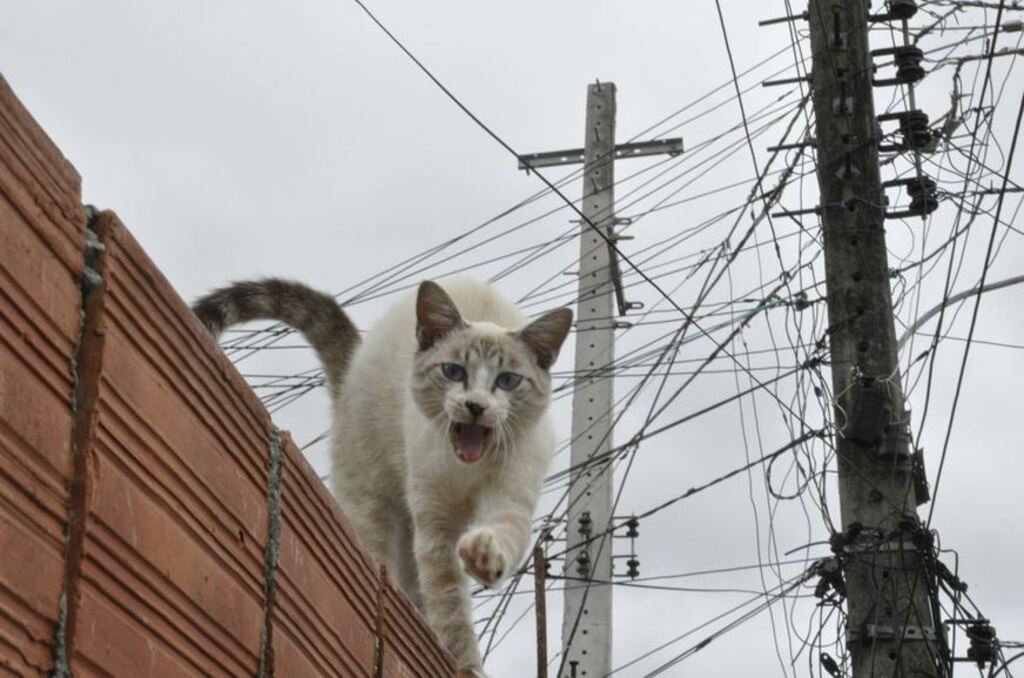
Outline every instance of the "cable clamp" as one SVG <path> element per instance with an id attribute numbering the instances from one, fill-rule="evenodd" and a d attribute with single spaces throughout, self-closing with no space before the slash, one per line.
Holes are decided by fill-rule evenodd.
<path id="1" fill-rule="evenodd" d="M 855 553 L 871 553 L 921 551 L 928 552 L 928 544 L 919 542 L 915 537 L 923 533 L 915 529 L 909 518 L 900 524 L 899 528 L 888 533 L 880 528 L 867 528 L 858 522 L 851 523 L 846 531 L 834 533 L 829 540 L 832 552 L 838 556 Z"/>
<path id="2" fill-rule="evenodd" d="M 841 565 L 837 557 L 821 559 L 812 565 L 813 573 L 820 578 L 814 590 L 814 596 L 824 603 L 837 603 L 846 597 L 846 588 L 842 573 Z"/>
<path id="3" fill-rule="evenodd" d="M 886 541 L 882 541 L 871 543 L 859 543 L 849 544 L 843 547 L 843 552 L 848 553 L 864 553 L 868 552 L 873 553 L 917 551 L 917 545 L 912 541 L 897 537 Z"/>

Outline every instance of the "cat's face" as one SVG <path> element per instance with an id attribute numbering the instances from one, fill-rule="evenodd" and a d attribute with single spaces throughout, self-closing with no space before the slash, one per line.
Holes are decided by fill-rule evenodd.
<path id="1" fill-rule="evenodd" d="M 412 384 L 415 401 L 421 412 L 437 426 L 443 428 L 454 453 L 464 463 L 474 463 L 487 456 L 504 455 L 520 431 L 532 425 L 543 414 L 550 400 L 550 377 L 548 371 L 571 324 L 571 311 L 561 309 L 548 313 L 521 330 L 512 331 L 490 323 L 468 323 L 462 320 L 448 295 L 434 283 L 424 283 L 420 289 L 417 308 L 419 350 L 415 360 Z"/>

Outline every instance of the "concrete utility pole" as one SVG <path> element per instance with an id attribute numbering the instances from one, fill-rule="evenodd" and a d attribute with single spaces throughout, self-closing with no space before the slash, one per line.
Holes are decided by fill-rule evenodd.
<path id="1" fill-rule="evenodd" d="M 605 376 L 583 382 L 583 376 L 613 363 L 614 317 L 613 302 L 614 288 L 611 250 L 586 222 L 581 224 L 575 368 L 579 382 L 573 396 L 571 466 L 582 469 L 571 478 L 567 517 L 565 571 L 566 580 L 564 600 L 562 677 L 604 676 L 611 670 L 612 610 L 612 538 L 589 542 L 591 535 L 610 524 L 613 489 L 612 465 L 584 466 L 591 457 L 605 458 L 611 446 L 612 380 Z M 613 157 L 616 104 L 616 89 L 613 83 L 589 85 L 587 98 L 582 211 L 587 220 L 611 238 L 614 232 L 614 164 Z"/>
<path id="2" fill-rule="evenodd" d="M 566 535 L 563 653 L 559 678 L 596 678 L 611 672 L 612 536 L 596 537 L 611 524 L 613 482 L 610 464 L 587 465 L 594 457 L 605 461 L 611 446 L 613 393 L 607 367 L 612 364 L 616 298 L 620 315 L 641 305 L 625 301 L 614 252 L 590 224 L 615 243 L 614 180 L 614 159 L 683 152 L 681 139 L 615 145 L 616 86 L 611 83 L 598 83 L 588 86 L 584 148 L 520 156 L 519 168 L 527 170 L 584 162 L 582 212 L 585 218 L 581 226 L 575 369 L 578 382 L 573 398 L 571 467 L 578 470 L 571 475 Z"/>
<path id="3" fill-rule="evenodd" d="M 928 542 L 915 510 L 920 498 L 915 490 L 913 456 L 909 451 L 909 429 L 900 380 L 884 228 L 885 208 L 880 177 L 868 34 L 868 3 L 864 0 L 810 0 L 808 11 L 813 63 L 813 97 L 816 119 L 817 165 L 824 243 L 830 342 L 843 535 L 838 535 L 848 603 L 847 641 L 854 677 L 940 676 L 935 627 L 928 596 L 931 576 L 922 564 Z"/>

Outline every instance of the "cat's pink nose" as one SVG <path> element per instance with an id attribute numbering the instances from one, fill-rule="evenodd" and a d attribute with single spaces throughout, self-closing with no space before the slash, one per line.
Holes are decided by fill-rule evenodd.
<path id="1" fill-rule="evenodd" d="M 478 403 L 473 401 L 465 401 L 465 407 L 474 418 L 474 419 L 479 418 L 486 408 Z"/>

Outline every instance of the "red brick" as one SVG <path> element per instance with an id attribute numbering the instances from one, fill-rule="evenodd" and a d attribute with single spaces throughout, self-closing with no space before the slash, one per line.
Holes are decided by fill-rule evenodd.
<path id="1" fill-rule="evenodd" d="M 68 483 L 70 475 L 72 412 L 72 361 L 79 332 L 81 307 L 78 280 L 82 268 L 85 216 L 80 200 L 80 179 L 0 78 L 0 325 L 0 477 L 0 629 L 0 667 L 21 675 L 48 672 L 52 664 L 52 646 L 63 582 L 64 528 L 68 513 Z"/>
<path id="2" fill-rule="evenodd" d="M 6 81 L 0 76 L 0 191 L 29 226 L 68 269 L 76 281 L 81 266 L 86 216 L 81 203 L 81 181 L 79 175 L 13 94 Z"/>
<path id="3" fill-rule="evenodd" d="M 156 496 L 132 474 L 121 470 L 119 462 L 108 460 L 104 449 L 96 468 L 97 486 L 89 524 L 82 569 L 83 606 L 80 610 L 75 642 L 76 656 L 97 661 L 103 646 L 91 642 L 108 643 L 124 656 L 116 660 L 138 663 L 143 655 L 152 663 L 152 648 L 159 648 L 166 666 L 190 665 L 196 674 L 208 669 L 228 674 L 254 674 L 258 653 L 258 639 L 262 623 L 261 591 L 243 580 L 227 560 L 244 554 L 231 553 L 235 543 L 206 543 L 193 527 L 184 524 L 179 510 L 168 510 L 166 497 Z M 86 628 L 106 629 L 112 616 L 143 641 L 110 639 L 107 631 L 91 637 Z M 94 597 L 104 613 L 102 617 L 92 618 L 84 600 Z M 145 675 L 134 671 L 117 675 Z M 105 441 L 97 441 L 100 448 L 106 448 Z"/>
<path id="4" fill-rule="evenodd" d="M 390 676 L 433 678 L 440 676 L 451 676 L 454 672 L 454 660 L 441 646 L 436 636 L 418 612 L 389 579 L 384 589 L 383 602 L 383 622 L 385 675 Z"/>
<path id="5" fill-rule="evenodd" d="M 219 674 L 227 675 L 220 666 L 212 662 L 197 667 L 178 651 L 178 629 L 160 616 L 152 617 L 150 609 L 143 605 L 126 615 L 111 595 L 99 594 L 91 587 L 84 587 L 79 613 L 81 618 L 76 631 L 76 645 L 89 649 L 86 653 L 76 652 L 73 663 L 75 676 L 144 676 L 148 678 Z M 120 589 L 125 583 L 106 578 L 104 584 Z"/>
<path id="6" fill-rule="evenodd" d="M 165 675 L 210 671 L 250 675 L 257 669 L 263 617 L 263 569 L 267 522 L 266 496 L 270 422 L 263 408 L 164 278 L 115 217 L 107 214 L 95 225 L 106 244 L 102 368 L 90 482 L 92 486 L 81 571 L 81 604 L 75 634 L 73 666 L 115 666 Z M 120 640 L 86 630 L 108 626 L 124 636 Z"/>
<path id="7" fill-rule="evenodd" d="M 358 545 L 352 529 L 321 482 L 288 436 L 282 437 L 284 455 L 282 525 L 273 620 L 274 658 L 277 676 L 329 675 L 372 676 L 375 657 L 378 585 L 376 569 Z"/>
<path id="8" fill-rule="evenodd" d="M 63 552 L 49 537 L 36 531 L 32 523 L 11 510 L 7 488 L 0 485 L 0 495 L 5 498 L 0 507 L 0 564 L 0 668 L 6 668 L 19 675 L 45 674 L 52 666 L 52 642 L 63 579 Z"/>

